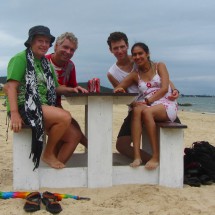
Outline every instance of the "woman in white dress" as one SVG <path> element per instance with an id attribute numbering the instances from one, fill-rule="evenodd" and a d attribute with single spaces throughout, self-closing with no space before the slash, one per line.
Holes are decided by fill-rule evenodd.
<path id="1" fill-rule="evenodd" d="M 152 148 L 153 153 L 151 159 L 146 163 L 145 167 L 148 169 L 155 169 L 159 164 L 159 149 L 158 142 L 156 134 L 156 126 L 155 121 L 174 121 L 177 116 L 177 101 L 171 101 L 167 98 L 173 93 L 169 84 L 169 75 L 166 67 L 164 63 L 159 62 L 159 63 L 152 62 L 150 59 L 150 55 L 148 46 L 143 43 L 137 43 L 133 45 L 131 51 L 133 60 L 136 66 L 130 74 L 115 88 L 114 92 L 125 92 L 130 85 L 137 84 L 141 95 L 138 100 L 138 102 L 134 103 L 133 109 L 132 124 L 132 136 L 134 147 L 134 161 L 129 165 L 133 167 L 139 167 L 142 163 L 140 152 L 140 145 L 142 130 L 142 123 L 144 123 L 147 131 Z"/>

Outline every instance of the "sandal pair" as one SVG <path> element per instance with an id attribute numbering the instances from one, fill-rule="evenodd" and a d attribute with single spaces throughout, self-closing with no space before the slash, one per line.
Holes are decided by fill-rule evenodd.
<path id="1" fill-rule="evenodd" d="M 57 195 L 56 197 L 53 193 L 47 191 L 43 193 L 42 196 L 42 201 L 45 206 L 46 206 L 46 210 L 51 213 L 54 214 L 60 213 L 62 210 L 62 208 L 58 201 Z"/>
<path id="2" fill-rule="evenodd" d="M 26 202 L 24 206 L 24 210 L 27 212 L 34 212 L 40 210 L 41 196 L 42 195 L 38 192 L 33 192 L 29 194 L 26 197 Z"/>

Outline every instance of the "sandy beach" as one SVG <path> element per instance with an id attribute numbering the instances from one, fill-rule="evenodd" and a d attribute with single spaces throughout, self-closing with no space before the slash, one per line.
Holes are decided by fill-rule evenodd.
<path id="1" fill-rule="evenodd" d="M 127 185 L 115 186 L 108 188 L 99 188 L 94 189 L 90 188 L 48 189 L 44 188 L 38 191 L 42 192 L 47 190 L 51 192 L 66 193 L 74 195 L 85 196 L 92 199 L 89 201 L 79 201 L 72 199 L 63 199 L 60 203 L 64 211 L 59 214 L 66 215 L 76 214 L 101 215 L 111 214 L 116 215 L 120 214 L 131 215 L 135 215 L 139 214 L 144 215 L 197 215 L 195 214 L 210 215 L 215 214 L 215 183 L 212 185 L 203 185 L 199 188 L 186 185 L 181 189 L 176 189 L 152 185 Z M 215 145 L 215 114 L 210 114 L 189 112 L 179 111 L 178 115 L 182 123 L 188 126 L 185 130 L 184 139 L 185 147 L 191 147 L 193 142 L 203 140 Z M 0 98 L 0 142 L 1 146 L 0 155 L 0 191 L 8 192 L 13 191 L 12 182 L 12 131 L 8 132 L 8 140 L 6 143 L 6 108 L 1 104 L 5 101 Z M 20 199 L 9 199 L 7 200 L 0 200 L 0 213 L 3 215 L 13 215 L 26 214 L 22 208 L 26 200 Z M 114 106 L 113 125 L 113 151 L 115 151 L 115 143 L 118 132 L 122 122 L 127 113 L 127 107 L 123 105 Z M 74 106 L 70 107 L 64 100 L 63 102 L 64 108 L 71 111 L 72 115 L 80 124 L 84 129 L 84 106 Z M 41 210 L 33 214 L 50 214 L 41 203 Z M 83 150 L 83 147 L 78 146 L 77 150 Z"/>

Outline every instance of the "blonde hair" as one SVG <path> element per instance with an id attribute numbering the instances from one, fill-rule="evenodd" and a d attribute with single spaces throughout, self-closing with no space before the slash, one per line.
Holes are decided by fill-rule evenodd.
<path id="1" fill-rule="evenodd" d="M 76 44 L 76 50 L 78 47 L 78 41 L 77 37 L 72 33 L 70 32 L 66 32 L 62 34 L 58 37 L 57 37 L 55 45 L 57 44 L 60 45 L 66 40 L 64 39 L 67 39 Z"/>

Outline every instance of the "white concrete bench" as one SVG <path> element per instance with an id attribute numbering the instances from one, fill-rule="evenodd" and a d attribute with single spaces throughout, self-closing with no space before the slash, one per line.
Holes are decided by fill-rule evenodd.
<path id="1" fill-rule="evenodd" d="M 160 152 L 160 163 L 158 168 L 150 171 L 146 169 L 142 166 L 137 168 L 132 168 L 128 166 L 131 160 L 123 158 L 123 161 L 119 154 L 116 162 L 113 166 L 113 184 L 132 184 L 136 183 L 143 184 L 158 184 L 162 186 L 182 188 L 183 186 L 183 165 L 184 143 L 184 133 L 183 129 L 187 128 L 187 126 L 179 123 L 164 122 L 162 123 L 156 123 L 157 127 L 157 133 L 159 142 Z M 142 138 L 142 148 L 146 151 L 151 154 L 151 146 L 144 126 L 143 125 Z"/>
<path id="2" fill-rule="evenodd" d="M 31 146 L 31 128 L 23 128 L 20 133 L 14 133 L 13 138 L 13 185 L 14 189 L 32 190 L 36 190 L 42 187 L 57 188 L 76 187 L 100 187 L 101 184 L 94 182 L 92 186 L 90 186 L 88 176 L 93 174 L 98 175 L 101 177 L 100 172 L 94 172 L 93 166 L 88 168 L 87 153 L 75 153 L 70 160 L 66 168 L 59 170 L 54 169 L 41 162 L 39 168 L 33 171 L 34 166 L 32 161 L 29 158 Z M 142 166 L 138 168 L 131 168 L 129 164 L 131 160 L 117 153 L 114 154 L 109 161 L 113 164 L 111 169 L 106 170 L 106 174 L 110 174 L 111 181 L 107 181 L 107 186 L 123 184 L 157 184 L 172 187 L 183 187 L 183 152 L 184 148 L 183 141 L 183 129 L 188 126 L 176 123 L 157 123 L 157 134 L 159 138 L 160 146 L 160 165 L 156 170 L 150 171 L 147 170 Z M 150 146 L 144 127 L 143 130 L 143 149 L 150 152 Z M 97 160 L 95 159 L 91 158 L 91 164 Z M 103 167 L 105 170 L 105 163 Z M 105 150 L 103 153 L 107 153 Z M 106 175 L 102 176 L 106 178 Z"/>
<path id="3" fill-rule="evenodd" d="M 179 123 L 169 122 L 156 123 L 157 127 L 157 133 L 159 142 L 160 154 L 159 174 L 157 184 L 170 187 L 183 187 L 183 176 L 184 172 L 183 168 L 184 142 L 184 133 L 183 129 L 187 128 L 187 126 Z M 149 153 L 151 153 L 151 146 L 148 139 L 145 128 L 143 128 L 142 148 Z"/>
<path id="4" fill-rule="evenodd" d="M 83 154 L 85 158 L 83 160 L 81 156 L 77 155 L 73 155 L 71 160 L 73 165 L 66 165 L 70 168 L 65 168 L 61 170 L 58 170 L 51 168 L 47 165 L 41 160 L 39 168 L 33 171 L 34 165 L 32 161 L 29 157 L 31 149 L 31 144 L 32 132 L 30 127 L 24 126 L 20 133 L 13 133 L 13 187 L 16 191 L 17 189 L 30 190 L 37 190 L 41 187 L 54 187 L 52 188 L 60 187 L 58 188 L 65 187 L 83 187 L 87 186 L 86 173 L 87 167 L 87 154 L 85 153 Z M 44 146 L 45 148 L 45 141 Z"/>

